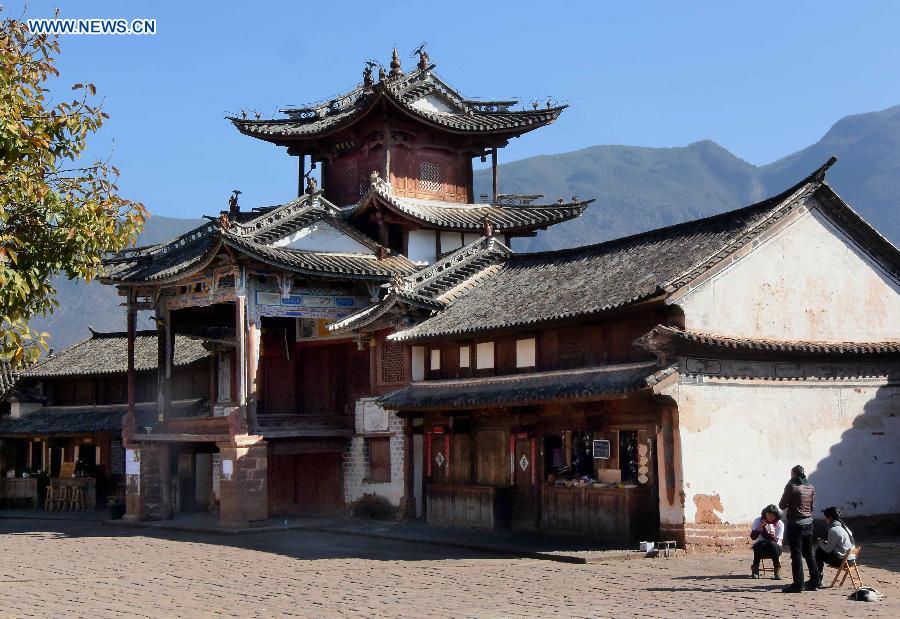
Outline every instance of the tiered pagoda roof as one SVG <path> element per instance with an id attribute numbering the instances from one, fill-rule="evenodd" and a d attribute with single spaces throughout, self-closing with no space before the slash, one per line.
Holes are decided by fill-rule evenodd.
<path id="1" fill-rule="evenodd" d="M 514 200 L 519 204 L 483 203 L 469 204 L 403 197 L 395 195 L 390 185 L 377 176 L 372 181 L 369 189 L 359 202 L 347 215 L 351 221 L 366 212 L 377 202 L 384 205 L 390 210 L 425 227 L 430 227 L 450 231 L 468 232 L 484 230 L 486 220 L 497 233 L 527 233 L 536 229 L 540 229 L 578 217 L 594 200 L 579 200 L 575 198 L 570 202 L 559 202 L 555 204 L 532 204 L 530 199 Z"/>
<path id="2" fill-rule="evenodd" d="M 536 105 L 531 109 L 510 109 L 518 104 L 518 100 L 484 101 L 466 98 L 433 72 L 434 65 L 429 65 L 406 74 L 386 74 L 376 82 L 368 80 L 337 96 L 317 104 L 280 110 L 288 117 L 279 119 L 254 119 L 227 117 L 242 134 L 280 145 L 289 146 L 297 142 L 319 138 L 347 128 L 374 110 L 387 106 L 419 122 L 450 133 L 478 135 L 498 135 L 506 138 L 515 137 L 555 121 L 567 106 L 548 102 L 545 107 Z"/>

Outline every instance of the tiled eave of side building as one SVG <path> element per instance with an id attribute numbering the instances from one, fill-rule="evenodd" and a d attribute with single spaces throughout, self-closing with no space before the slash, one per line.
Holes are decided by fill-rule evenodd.
<path id="1" fill-rule="evenodd" d="M 474 136 L 497 135 L 505 139 L 518 136 L 554 122 L 567 106 L 556 105 L 528 110 L 509 110 L 517 101 L 495 102 L 480 102 L 465 98 L 435 74 L 430 68 L 394 77 L 388 77 L 367 87 L 361 84 L 344 93 L 324 102 L 303 107 L 283 110 L 289 118 L 255 120 L 233 117 L 226 118 L 243 134 L 283 146 L 290 146 L 299 142 L 319 139 L 347 128 L 372 112 L 385 106 L 399 112 L 412 119 L 445 132 Z M 433 96 L 446 104 L 447 111 L 431 111 L 416 103 Z"/>
<path id="2" fill-rule="evenodd" d="M 637 363 L 479 378 L 443 380 L 417 381 L 380 398 L 379 403 L 386 409 L 404 411 L 439 410 L 523 406 L 557 402 L 592 401 L 628 397 L 643 391 L 650 393 L 652 384 L 658 379 L 659 371 L 656 362 Z"/>
<path id="3" fill-rule="evenodd" d="M 443 310 L 414 326 L 389 336 L 393 341 L 414 342 L 444 337 L 470 337 L 478 334 L 516 329 L 599 314 L 653 300 L 664 302 L 755 246 L 761 239 L 779 229 L 781 224 L 815 207 L 837 224 L 871 257 L 900 279 L 900 252 L 841 200 L 824 181 L 825 172 L 834 162 L 833 158 L 807 178 L 779 195 L 747 207 L 717 215 L 590 246 L 531 254 L 511 254 L 473 287 Z"/>

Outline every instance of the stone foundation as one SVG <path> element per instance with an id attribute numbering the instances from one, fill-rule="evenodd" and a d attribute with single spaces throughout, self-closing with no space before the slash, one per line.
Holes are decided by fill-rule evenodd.
<path id="1" fill-rule="evenodd" d="M 748 547 L 750 543 L 749 533 L 750 529 L 750 523 L 738 524 L 725 523 L 711 524 L 698 524 L 688 523 L 680 525 L 662 524 L 660 528 L 660 539 L 673 539 L 677 541 L 679 546 L 690 552 L 718 552 L 736 550 Z"/>
<path id="2" fill-rule="evenodd" d="M 219 467 L 219 494 L 220 524 L 231 527 L 246 527 L 255 522 L 265 520 L 268 516 L 268 492 L 267 483 L 268 451 L 266 442 L 258 442 L 245 446 L 240 446 L 224 443 L 217 444 L 220 450 Z"/>
<path id="3" fill-rule="evenodd" d="M 129 448 L 131 461 L 126 466 L 126 509 L 125 520 L 159 520 L 171 518 L 173 514 L 173 506 L 171 493 L 169 445 L 149 443 Z"/>

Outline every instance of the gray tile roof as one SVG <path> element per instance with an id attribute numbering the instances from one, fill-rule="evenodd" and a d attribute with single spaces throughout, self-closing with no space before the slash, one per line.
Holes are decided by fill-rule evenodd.
<path id="1" fill-rule="evenodd" d="M 635 343 L 657 354 L 702 356 L 706 355 L 757 356 L 759 352 L 772 353 L 781 353 L 791 356 L 815 357 L 826 356 L 892 356 L 900 360 L 900 341 L 860 342 L 838 342 L 783 340 L 732 337 L 723 335 L 680 330 L 659 324 L 647 334 L 638 339 Z"/>
<path id="2" fill-rule="evenodd" d="M 329 325 L 328 329 L 337 333 L 345 333 L 375 324 L 379 324 L 399 306 L 404 306 L 429 311 L 440 311 L 456 296 L 464 294 L 466 289 L 472 285 L 473 277 L 500 262 L 511 253 L 509 249 L 494 237 L 483 237 L 436 261 L 431 265 L 408 276 L 396 279 L 387 285 L 387 295 L 378 303 L 363 309 Z"/>
<path id="3" fill-rule="evenodd" d="M 583 400 L 600 399 L 605 396 L 628 394 L 648 387 L 648 379 L 658 370 L 655 362 L 640 363 L 491 377 L 454 380 L 439 380 L 415 382 L 379 398 L 379 402 L 384 408 L 392 410 L 461 409 L 491 406 L 522 405 L 563 400 Z"/>
<path id="4" fill-rule="evenodd" d="M 237 249 L 273 266 L 300 273 L 345 278 L 384 281 L 397 274 L 407 274 L 415 270 L 415 265 L 403 256 L 384 248 L 345 222 L 340 210 L 319 195 L 306 195 L 282 205 L 241 214 L 225 227 L 218 221 L 212 221 L 170 241 L 150 247 L 128 250 L 106 260 L 102 281 L 114 284 L 171 281 L 205 269 L 223 245 Z M 369 249 L 371 253 L 341 253 L 309 251 L 274 247 L 273 243 L 317 222 L 324 222 Z"/>
<path id="5" fill-rule="evenodd" d="M 392 210 L 427 227 L 433 227 L 451 231 L 470 232 L 484 230 L 486 218 L 495 231 L 505 233 L 524 232 L 546 227 L 578 217 L 594 200 L 582 200 L 555 204 L 506 206 L 497 204 L 468 204 L 402 197 L 394 195 L 389 184 L 380 178 L 372 183 L 369 190 L 349 215 L 351 219 L 367 211 L 376 199 Z"/>
<path id="6" fill-rule="evenodd" d="M 779 195 L 748 207 L 714 216 L 586 247 L 531 254 L 511 254 L 501 265 L 492 267 L 470 291 L 424 322 L 389 337 L 399 342 L 442 336 L 457 336 L 594 314 L 670 293 L 685 285 L 750 243 L 789 214 L 809 206 L 826 204 L 829 214 L 846 218 L 844 228 L 891 271 L 900 270 L 900 252 L 876 232 L 838 198 L 824 182 L 825 172 L 830 162 L 793 187 Z"/>
<path id="7" fill-rule="evenodd" d="M 42 361 L 22 372 L 22 378 L 32 379 L 79 375 L 111 374 L 127 372 L 127 336 L 124 332 L 102 333 L 92 331 L 91 337 Z M 138 331 L 135 340 L 135 370 L 156 370 L 158 363 L 157 335 L 155 331 Z M 174 363 L 178 366 L 186 365 L 208 357 L 209 353 L 200 341 L 179 335 L 175 336 Z"/>
<path id="8" fill-rule="evenodd" d="M 555 121 L 567 106 L 558 105 L 528 110 L 509 110 L 518 101 L 481 102 L 465 98 L 429 69 L 414 71 L 399 77 L 389 77 L 366 89 L 361 84 L 329 101 L 300 108 L 283 110 L 289 118 L 252 120 L 233 117 L 227 117 L 241 133 L 278 144 L 286 144 L 292 141 L 310 139 L 329 134 L 349 126 L 383 101 L 413 118 L 436 127 L 457 133 L 519 135 Z M 414 104 L 428 95 L 437 97 L 446 104 L 447 111 L 430 111 Z"/>
<path id="9" fill-rule="evenodd" d="M 122 429 L 122 420 L 127 411 L 127 403 L 118 405 L 46 407 L 18 418 L 8 418 L 0 419 L 0 435 L 42 435 L 83 434 L 99 432 L 120 433 Z M 156 403 L 138 403 L 135 408 L 136 426 L 156 424 Z M 186 416 L 197 413 L 199 402 L 194 400 L 173 403 L 173 408 L 179 416 Z"/>

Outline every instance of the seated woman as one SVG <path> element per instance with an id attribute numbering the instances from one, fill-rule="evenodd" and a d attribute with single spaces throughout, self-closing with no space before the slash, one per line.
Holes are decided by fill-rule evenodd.
<path id="1" fill-rule="evenodd" d="M 827 525 L 827 536 L 825 540 L 819 540 L 815 553 L 815 557 L 819 570 L 819 585 L 821 588 L 825 564 L 838 568 L 842 563 L 844 557 L 855 544 L 852 532 L 844 523 L 841 512 L 834 506 L 826 508 L 823 512 Z"/>
<path id="2" fill-rule="evenodd" d="M 754 540 L 753 547 L 754 556 L 751 573 L 751 578 L 759 578 L 759 568 L 761 559 L 768 558 L 772 560 L 774 569 L 774 579 L 780 580 L 780 559 L 785 528 L 780 512 L 777 506 L 770 504 L 762 510 L 761 515 L 754 520 L 751 527 L 750 538 Z"/>

